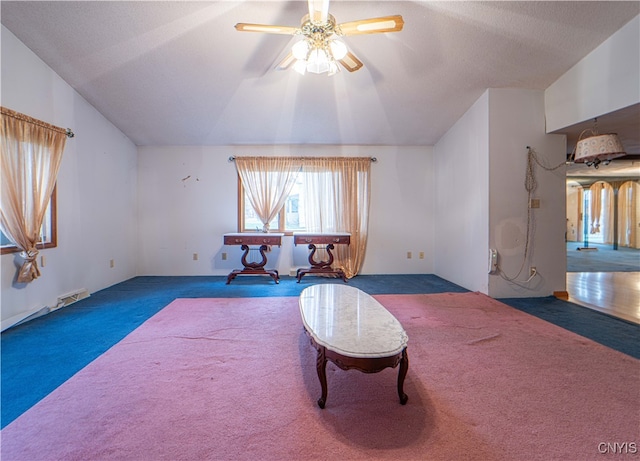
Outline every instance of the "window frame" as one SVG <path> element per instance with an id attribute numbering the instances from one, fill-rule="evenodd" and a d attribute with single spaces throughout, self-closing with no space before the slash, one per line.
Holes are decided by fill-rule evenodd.
<path id="1" fill-rule="evenodd" d="M 50 237 L 48 241 L 43 243 L 39 242 L 35 245 L 38 250 L 58 247 L 57 246 L 57 183 L 53 189 L 48 208 L 48 217 L 50 224 Z M 23 251 L 16 246 L 12 244 L 0 247 L 0 255 L 16 253 Z M 47 220 L 47 216 L 45 214 L 45 220 Z"/>

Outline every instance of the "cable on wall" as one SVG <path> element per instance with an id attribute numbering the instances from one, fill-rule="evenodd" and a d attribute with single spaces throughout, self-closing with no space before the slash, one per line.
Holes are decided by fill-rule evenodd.
<path id="1" fill-rule="evenodd" d="M 538 158 L 537 152 L 529 146 L 526 146 L 527 152 L 527 158 L 526 171 L 524 183 L 525 190 L 527 191 L 527 219 L 525 241 L 525 245 L 522 263 L 518 272 L 515 276 L 509 277 L 498 265 L 498 271 L 501 277 L 505 280 L 520 286 L 520 284 L 528 283 L 536 277 L 537 272 L 532 273 L 527 280 L 517 280 L 525 267 L 529 254 L 533 220 L 531 203 L 533 194 L 537 187 L 537 182 L 535 172 L 535 164 L 547 171 L 554 171 L 567 164 L 563 162 L 558 165 L 553 167 L 549 167 L 542 163 Z"/>

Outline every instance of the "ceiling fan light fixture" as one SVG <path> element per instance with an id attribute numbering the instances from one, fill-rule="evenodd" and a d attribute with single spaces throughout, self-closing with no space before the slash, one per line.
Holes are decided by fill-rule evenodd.
<path id="1" fill-rule="evenodd" d="M 298 60 L 293 64 L 293 69 L 301 75 L 303 75 L 306 73 L 307 63 L 305 60 Z"/>
<path id="2" fill-rule="evenodd" d="M 292 46 L 290 51 L 280 62 L 276 68 L 280 70 L 288 69 L 293 65 L 294 69 L 303 75 L 307 72 L 335 74 L 341 70 L 339 64 L 350 72 L 354 72 L 363 67 L 363 63 L 347 48 L 346 44 L 336 38 L 344 36 L 396 32 L 403 30 L 404 21 L 400 15 L 385 16 L 337 24 L 333 15 L 329 14 L 329 0 L 307 0 L 309 13 L 303 16 L 299 27 L 282 26 L 261 24 L 241 23 L 236 24 L 235 28 L 239 31 L 261 32 L 275 34 L 301 35 L 302 39 L 298 41 Z"/>
<path id="3" fill-rule="evenodd" d="M 339 60 L 343 59 L 346 55 L 348 51 L 346 45 L 342 41 L 335 39 L 329 40 L 329 47 L 332 55 L 335 60 Z"/>
<path id="4" fill-rule="evenodd" d="M 295 58 L 299 60 L 306 61 L 310 48 L 308 41 L 305 39 L 300 41 L 299 41 L 292 46 L 292 53 Z"/>
<path id="5" fill-rule="evenodd" d="M 340 71 L 339 67 L 334 60 L 329 63 L 329 67 L 328 76 L 331 76 L 335 74 Z"/>
<path id="6" fill-rule="evenodd" d="M 320 74 L 320 73 L 329 72 L 330 68 L 330 64 L 329 59 L 325 50 L 320 48 L 316 48 L 311 50 L 307 62 L 307 71 L 310 72 Z"/>

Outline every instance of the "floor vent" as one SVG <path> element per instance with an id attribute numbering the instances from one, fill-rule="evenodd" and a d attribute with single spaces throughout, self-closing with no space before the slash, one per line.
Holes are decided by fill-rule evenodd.
<path id="1" fill-rule="evenodd" d="M 52 310 L 67 306 L 82 299 L 86 298 L 90 296 L 88 290 L 84 289 L 80 289 L 73 292 L 58 297 L 57 304 Z"/>

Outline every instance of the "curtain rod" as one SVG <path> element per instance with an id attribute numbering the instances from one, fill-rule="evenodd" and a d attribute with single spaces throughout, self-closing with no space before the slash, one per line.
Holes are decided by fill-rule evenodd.
<path id="1" fill-rule="evenodd" d="M 33 118 L 29 116 L 12 110 L 4 107 L 0 106 L 0 113 L 41 127 L 54 131 L 58 132 L 63 133 L 69 138 L 73 138 L 75 135 L 71 129 L 67 128 L 66 129 L 58 127 L 37 119 Z"/>
<path id="2" fill-rule="evenodd" d="M 313 158 L 326 158 L 324 157 L 291 157 L 294 158 L 306 159 Z M 236 158 L 236 156 L 230 156 L 228 159 L 229 162 L 234 162 Z M 370 157 L 370 161 L 373 163 L 377 162 L 377 158 L 375 157 Z M 346 157 L 335 157 L 338 158 L 348 158 Z"/>

